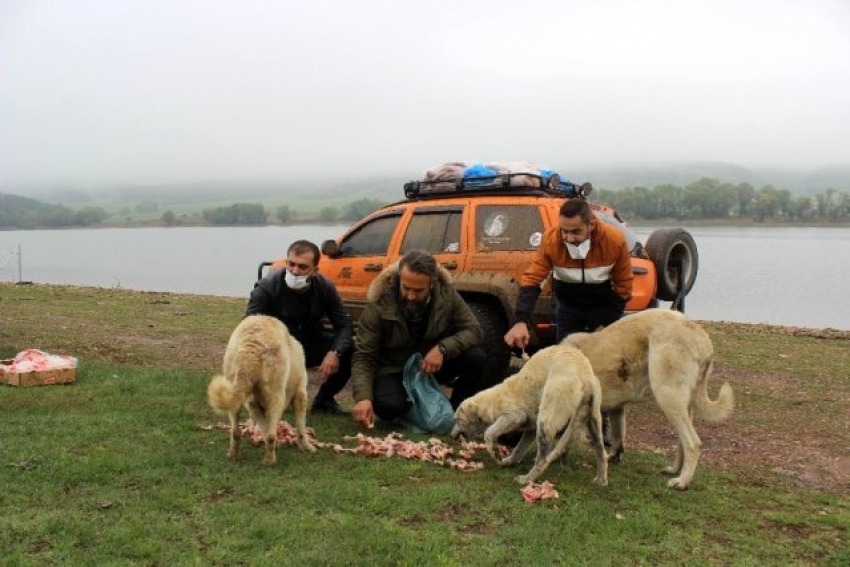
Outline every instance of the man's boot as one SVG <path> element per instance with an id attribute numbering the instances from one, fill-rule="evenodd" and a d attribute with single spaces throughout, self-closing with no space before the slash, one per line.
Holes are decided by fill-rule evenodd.
<path id="1" fill-rule="evenodd" d="M 349 412 L 340 407 L 334 398 L 327 399 L 321 398 L 317 396 L 314 400 L 311 406 L 311 412 L 318 413 L 324 413 L 334 415 L 339 415 L 348 414 Z"/>

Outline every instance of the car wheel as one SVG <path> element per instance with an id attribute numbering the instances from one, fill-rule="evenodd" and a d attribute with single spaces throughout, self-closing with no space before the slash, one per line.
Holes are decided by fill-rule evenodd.
<path id="1" fill-rule="evenodd" d="M 504 340 L 504 335 L 507 331 L 507 326 L 503 316 L 491 306 L 481 302 L 471 302 L 467 305 L 478 320 L 482 327 L 484 336 L 481 345 L 487 357 L 487 364 L 482 375 L 483 387 L 489 387 L 498 383 L 504 378 L 506 370 L 510 362 L 511 352 Z"/>
<path id="2" fill-rule="evenodd" d="M 681 272 L 684 294 L 688 294 L 693 286 L 697 275 L 698 267 L 698 254 L 695 241 L 688 232 L 680 228 L 664 228 L 652 232 L 646 243 L 645 248 L 657 271 L 657 298 L 664 301 L 675 301 L 678 292 L 679 276 L 677 265 L 681 263 Z"/>

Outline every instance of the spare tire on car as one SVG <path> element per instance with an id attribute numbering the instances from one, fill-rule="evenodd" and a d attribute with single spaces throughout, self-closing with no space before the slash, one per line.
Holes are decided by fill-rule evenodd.
<path id="1" fill-rule="evenodd" d="M 686 230 L 679 228 L 664 228 L 653 231 L 645 243 L 645 248 L 657 271 L 657 288 L 656 297 L 663 301 L 673 301 L 677 299 L 681 287 L 682 296 L 687 295 L 693 287 L 698 271 L 698 251 L 693 237 Z"/>

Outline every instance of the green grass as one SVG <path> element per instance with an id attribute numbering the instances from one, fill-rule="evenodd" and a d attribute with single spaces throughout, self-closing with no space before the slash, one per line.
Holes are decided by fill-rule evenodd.
<path id="1" fill-rule="evenodd" d="M 513 479 L 518 470 L 498 468 L 483 454 L 484 470 L 461 473 L 426 463 L 335 453 L 326 447 L 310 455 L 290 446 L 279 447 L 276 466 L 262 466 L 262 449 L 244 441 L 241 462 L 226 460 L 227 432 L 199 428 L 222 420 L 207 406 L 205 387 L 220 358 L 185 358 L 167 338 L 214 342 L 217 353 L 245 303 L 225 299 L 47 286 L 20 287 L 0 285 L 0 355 L 11 356 L 24 345 L 72 353 L 82 352 L 77 384 L 34 388 L 0 387 L 0 565 L 226 565 L 241 564 L 328 565 L 623 565 L 847 565 L 850 512 L 846 491 L 819 491 L 801 486 L 782 476 L 701 465 L 689 491 L 671 491 L 659 471 L 667 462 L 666 456 L 630 449 L 621 464 L 610 466 L 608 488 L 595 486 L 593 455 L 582 446 L 544 475 L 560 490 L 561 498 L 525 504 Z M 830 374 L 846 367 L 847 356 L 827 341 L 801 337 L 768 338 L 712 324 L 722 365 L 796 373 L 797 356 L 834 356 L 837 362 L 820 373 L 825 388 Z M 359 430 L 346 418 L 311 414 L 309 421 L 320 441 L 337 442 Z M 795 353 L 790 360 L 776 356 L 783 341 Z M 749 395 L 770 400 L 770 394 L 758 391 L 739 397 L 750 404 Z M 135 325 L 139 336 L 122 343 Z M 64 330 L 49 322 L 60 316 Z M 379 427 L 373 435 L 385 435 L 391 430 Z M 30 301 L 52 296 L 54 303 Z"/>
<path id="2" fill-rule="evenodd" d="M 84 361 L 74 386 L 0 390 L 0 408 L 3 418 L 3 498 L 0 537 L 4 563 L 54 563 L 233 564 L 241 561 L 292 564 L 597 564 L 759 564 L 840 562 L 850 557 L 839 549 L 850 519 L 850 506 L 838 496 L 771 486 L 743 486 L 734 475 L 702 468 L 690 491 L 669 491 L 658 472 L 664 460 L 653 454 L 630 453 L 625 463 L 611 468 L 609 488 L 593 486 L 593 458 L 582 448 L 548 474 L 561 491 L 561 498 L 528 505 L 521 498 L 511 470 L 495 468 L 488 460 L 483 471 L 460 473 L 424 463 L 332 453 L 327 447 L 312 455 L 289 446 L 279 447 L 277 466 L 263 467 L 261 448 L 245 443 L 241 462 L 226 461 L 227 432 L 203 430 L 197 426 L 217 422 L 205 402 L 205 374 Z M 338 441 L 353 429 L 346 418 L 310 417 L 321 441 Z"/>

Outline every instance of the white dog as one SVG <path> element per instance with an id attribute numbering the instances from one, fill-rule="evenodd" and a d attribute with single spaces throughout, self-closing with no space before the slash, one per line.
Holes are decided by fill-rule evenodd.
<path id="1" fill-rule="evenodd" d="M 586 357 L 570 345 L 561 344 L 546 348 L 534 354 L 518 373 L 498 384 L 463 401 L 455 412 L 455 425 L 451 434 L 453 438 L 483 434 L 487 449 L 496 461 L 503 465 L 518 463 L 528 450 L 536 436 L 538 453 L 533 467 L 526 475 L 518 476 L 516 480 L 522 484 L 533 482 L 555 461 L 567 453 L 577 428 L 582 424 L 586 426 L 596 453 L 597 472 L 594 482 L 607 486 L 607 457 L 602 439 L 600 385 Z M 510 455 L 503 459 L 499 458 L 497 440 L 500 435 L 521 430 L 522 437 Z"/>
<path id="2" fill-rule="evenodd" d="M 627 316 L 605 328 L 593 333 L 577 333 L 569 335 L 563 342 L 577 347 L 587 356 L 602 386 L 602 410 L 611 414 L 612 460 L 618 460 L 624 448 L 625 424 L 624 406 L 652 396 L 672 425 L 678 437 L 678 447 L 673 465 L 664 469 L 665 473 L 679 475 L 668 482 L 669 487 L 686 490 L 693 477 L 701 450 L 701 442 L 692 424 L 692 413 L 710 422 L 720 422 L 731 414 L 734 405 L 733 392 L 728 383 L 723 384 L 715 402 L 708 397 L 707 384 L 712 369 L 713 347 L 709 336 L 701 327 L 678 312 L 664 309 L 652 309 Z"/>
<path id="3" fill-rule="evenodd" d="M 243 405 L 248 409 L 251 419 L 264 433 L 265 454 L 264 465 L 274 465 L 276 457 L 277 426 L 285 409 L 291 404 L 301 450 L 316 451 L 306 434 L 307 388 L 308 379 L 303 349 L 299 342 L 291 336 L 283 323 L 275 318 L 262 315 L 253 315 L 243 319 L 231 335 L 224 358 L 223 369 L 224 374 L 213 377 L 208 387 L 208 399 L 212 408 L 229 414 L 231 426 L 230 444 L 227 457 L 234 460 L 239 458 L 241 437 L 238 425 L 238 416 Z"/>

